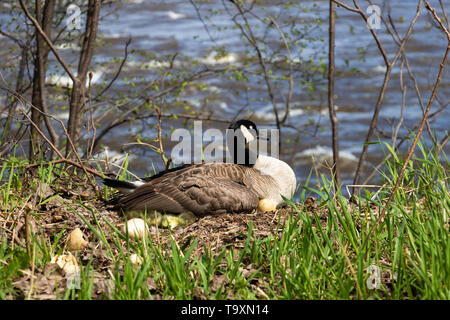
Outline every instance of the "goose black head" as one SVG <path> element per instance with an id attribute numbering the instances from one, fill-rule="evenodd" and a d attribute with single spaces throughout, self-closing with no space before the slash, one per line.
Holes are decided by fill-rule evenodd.
<path id="1" fill-rule="evenodd" d="M 255 164 L 257 157 L 257 142 L 259 138 L 258 129 L 254 122 L 245 119 L 241 119 L 231 123 L 227 131 L 227 146 L 232 158 L 233 163 L 251 167 Z"/>

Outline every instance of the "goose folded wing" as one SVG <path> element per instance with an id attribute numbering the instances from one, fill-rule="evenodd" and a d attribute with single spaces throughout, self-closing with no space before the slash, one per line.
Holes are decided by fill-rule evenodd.
<path id="1" fill-rule="evenodd" d="M 119 202 L 125 210 L 154 210 L 171 213 L 179 213 L 187 211 L 193 212 L 197 216 L 203 216 L 209 214 L 234 213 L 241 213 L 250 212 L 257 208 L 259 198 L 254 192 L 244 185 L 233 181 L 225 177 L 211 176 L 187 176 L 170 179 L 156 185 L 150 184 L 143 185 L 137 188 L 130 194 L 123 197 Z"/>
<path id="2" fill-rule="evenodd" d="M 247 186 L 248 188 L 252 189 L 255 194 L 257 194 L 260 199 L 267 198 L 271 198 L 275 196 L 278 197 L 279 195 L 279 187 L 277 183 L 274 178 L 268 175 L 261 174 L 258 170 L 254 169 L 250 169 L 254 172 L 248 172 L 244 175 L 243 180 L 243 184 Z"/>

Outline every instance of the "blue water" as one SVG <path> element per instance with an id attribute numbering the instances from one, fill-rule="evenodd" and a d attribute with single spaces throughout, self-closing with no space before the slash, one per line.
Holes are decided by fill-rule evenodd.
<path id="1" fill-rule="evenodd" d="M 129 36 L 132 40 L 129 50 L 143 50 L 154 55 L 151 59 L 163 63 L 169 54 L 178 54 L 174 70 L 178 73 L 191 68 L 187 59 L 199 59 L 198 71 L 203 65 L 212 68 L 241 65 L 244 58 L 254 54 L 235 28 L 229 14 L 221 1 L 215 1 L 199 6 L 200 14 L 210 16 L 202 23 L 190 1 L 170 1 L 126 1 L 103 8 L 98 37 L 106 42 L 97 48 L 93 65 L 123 56 L 124 45 Z M 341 8 L 337 8 L 336 35 L 336 62 L 337 72 L 335 94 L 339 124 L 340 146 L 343 151 L 343 183 L 351 183 L 358 155 L 361 151 L 384 75 L 384 62 L 370 33 L 360 16 Z M 315 159 L 322 159 L 316 165 L 322 172 L 329 172 L 322 166 L 330 157 L 330 126 L 327 111 L 326 80 L 318 74 L 313 74 L 318 90 L 312 96 L 302 84 L 303 66 L 295 63 L 294 84 L 291 109 L 292 114 L 282 132 L 282 157 L 295 168 L 301 183 L 314 165 L 310 154 L 315 150 Z M 240 117 L 252 117 L 262 128 L 273 128 L 275 121 L 265 85 L 260 76 L 253 76 L 259 66 L 246 67 L 249 78 L 248 84 L 216 74 L 201 80 L 211 89 L 199 90 L 192 86 L 179 96 L 167 98 L 165 108 L 167 112 L 186 112 L 180 105 L 190 104 L 196 110 L 220 119 L 231 120 L 240 109 Z M 424 105 L 426 105 L 446 48 L 446 37 L 433 24 L 424 6 L 406 48 L 409 63 L 418 81 Z M 295 21 L 301 26 L 319 16 L 324 22 L 312 30 L 307 36 L 323 38 L 310 41 L 301 38 L 298 45 L 290 47 L 293 61 L 312 59 L 314 63 L 327 63 L 327 29 L 328 1 L 308 1 L 287 11 L 281 8 L 288 1 L 265 1 L 266 10 L 255 10 L 259 16 L 282 14 L 285 21 Z M 119 151 L 133 151 L 136 155 L 145 156 L 145 161 L 136 157 L 130 164 L 130 169 L 141 175 L 152 171 L 152 162 L 157 169 L 162 169 L 162 163 L 154 152 L 140 148 L 124 147 L 125 143 L 135 140 L 137 134 L 151 138 L 156 137 L 155 118 L 132 126 L 126 124 L 110 132 L 101 143 Z M 402 97 L 399 81 L 400 59 L 393 71 L 378 122 L 378 130 L 374 138 L 389 142 L 381 133 L 389 134 L 398 122 Z M 416 12 L 417 1 L 398 1 L 373 1 L 381 7 L 384 16 L 390 11 L 402 36 Z M 401 136 L 420 121 L 422 114 L 413 85 L 405 67 L 403 75 L 407 88 L 404 123 L 400 132 Z M 143 59 L 137 52 L 131 52 L 120 78 L 143 80 L 135 90 L 158 77 L 157 69 L 138 69 L 137 64 Z M 205 59 L 215 48 L 226 47 L 234 58 L 227 64 L 206 64 Z M 449 129 L 450 109 L 446 108 L 432 126 L 439 142 Z M 391 60 L 398 49 L 382 23 L 380 29 L 376 31 Z M 438 93 L 439 100 L 445 103 L 450 99 L 450 66 L 446 67 Z M 99 105 L 96 110 L 99 115 L 110 107 L 118 92 L 126 88 L 123 81 L 118 81 L 109 93 L 111 101 Z M 279 110 L 283 109 L 288 90 L 287 81 L 281 81 L 274 89 Z M 383 158 L 382 145 L 370 145 L 367 166 L 372 166 Z M 271 54 L 276 44 L 282 44 L 279 34 L 273 29 L 266 33 L 268 45 L 264 47 Z M 103 68 L 96 84 L 109 81 L 118 67 L 117 63 Z M 264 25 L 254 17 L 249 17 L 250 22 L 261 27 L 254 32 L 261 37 L 266 31 Z M 170 126 L 183 126 L 182 122 L 164 122 L 164 133 L 170 136 Z M 0 13 L 1 24 L 10 19 L 10 12 L 4 8 Z M 68 61 L 77 62 L 70 49 L 61 52 Z M 224 129 L 227 124 L 208 122 L 202 126 Z M 49 72 L 56 72 L 56 63 L 51 55 Z M 113 120 L 112 116 L 104 119 L 99 130 Z M 276 56 L 286 58 L 286 51 L 282 49 Z M 435 100 L 431 112 L 437 110 L 440 106 Z M 369 4 L 364 1 L 359 1 L 364 11 Z M 450 12 L 450 0 L 445 0 L 444 4 Z M 0 38 L 0 43 L 9 44 L 8 39 Z M 358 49 L 366 52 L 362 59 L 358 53 Z M 440 12 L 437 0 L 431 3 Z M 56 113 L 62 103 L 54 103 Z M 210 10 L 221 10 L 213 16 Z M 10 74 L 4 67 L 1 73 Z M 166 151 L 174 144 L 169 142 Z M 405 143 L 402 152 L 410 145 Z M 354 67 L 359 73 L 350 72 Z M 300 133 L 294 129 L 305 129 Z M 448 145 L 443 149 L 449 153 Z M 311 125 L 312 120 L 318 127 Z"/>

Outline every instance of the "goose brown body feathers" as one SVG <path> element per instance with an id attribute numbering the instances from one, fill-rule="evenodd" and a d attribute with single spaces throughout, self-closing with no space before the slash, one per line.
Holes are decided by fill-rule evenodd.
<path id="1" fill-rule="evenodd" d="M 121 196 L 118 200 L 119 205 L 126 210 L 153 210 L 171 213 L 180 213 L 188 211 L 199 217 L 212 214 L 231 213 L 242 213 L 251 212 L 257 208 L 259 199 L 267 197 L 267 190 L 272 190 L 278 188 L 278 184 L 271 176 L 262 174 L 259 170 L 253 168 L 235 164 L 219 163 L 205 163 L 182 166 L 154 176 L 147 180 L 145 184 L 139 186 L 131 193 Z M 255 179 L 259 181 L 258 185 L 254 183 Z"/>
<path id="2" fill-rule="evenodd" d="M 288 164 L 276 158 L 259 154 L 251 148 L 251 143 L 259 139 L 258 131 L 255 124 L 249 120 L 237 120 L 228 127 L 244 139 L 237 139 L 237 136 L 227 136 L 227 145 L 233 163 L 218 162 L 214 163 L 187 164 L 161 172 L 142 181 L 128 182 L 105 178 L 103 184 L 118 189 L 123 195 L 116 198 L 116 202 L 125 211 L 142 211 L 174 214 L 191 213 L 198 217 L 226 213 L 248 213 L 257 210 L 264 212 L 272 211 L 284 203 L 284 197 L 289 198 L 293 196 L 296 188 L 296 179 L 294 171 Z M 243 164 L 238 156 L 243 156 Z"/>

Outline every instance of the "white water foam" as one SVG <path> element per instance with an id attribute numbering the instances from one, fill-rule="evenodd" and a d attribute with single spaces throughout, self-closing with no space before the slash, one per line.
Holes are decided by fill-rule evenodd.
<path id="1" fill-rule="evenodd" d="M 333 152 L 331 148 L 318 145 L 313 148 L 310 148 L 296 154 L 295 157 L 300 160 L 298 164 L 303 165 L 311 163 L 311 160 L 314 159 L 314 162 L 319 162 L 324 164 L 327 163 L 331 165 L 333 158 Z M 358 158 L 349 150 L 339 150 L 339 156 L 340 160 L 343 165 L 353 165 L 358 162 Z"/>
<path id="2" fill-rule="evenodd" d="M 99 159 L 97 160 L 104 160 L 108 159 L 108 162 L 112 163 L 119 164 L 123 163 L 127 158 L 128 156 L 128 160 L 132 160 L 136 156 L 134 154 L 124 153 L 119 152 L 115 150 L 112 150 L 106 146 L 92 157 L 93 160 Z"/>
<path id="3" fill-rule="evenodd" d="M 46 83 L 52 85 L 56 85 L 58 86 L 72 88 L 73 84 L 72 80 L 68 75 L 64 74 L 63 75 L 57 74 L 52 74 L 46 77 Z M 91 83 L 98 83 L 103 76 L 105 70 L 104 69 L 100 69 L 95 71 L 90 71 L 93 75 L 92 80 L 91 78 Z M 87 75 L 86 80 L 86 84 L 87 86 L 89 82 L 89 78 Z"/>
<path id="4" fill-rule="evenodd" d="M 274 113 L 272 104 L 269 104 L 261 108 L 253 114 L 256 118 L 261 119 L 267 121 L 275 121 L 276 119 L 275 113 Z M 289 117 L 294 117 L 299 116 L 304 114 L 303 110 L 299 108 L 295 108 L 297 109 L 290 109 L 289 112 Z M 278 117 L 280 118 L 284 117 L 285 113 L 285 104 L 283 103 L 279 103 L 277 104 L 278 112 Z"/>
<path id="5" fill-rule="evenodd" d="M 167 17 L 172 20 L 176 20 L 180 19 L 187 18 L 187 15 L 174 12 L 175 11 L 170 11 L 166 12 Z"/>
<path id="6" fill-rule="evenodd" d="M 217 57 L 217 52 L 211 52 L 211 53 L 206 56 L 206 57 L 199 59 L 200 62 L 204 64 L 213 65 L 227 64 L 236 63 L 238 60 L 238 55 L 233 53 L 228 53 L 227 55 L 223 56 Z"/>

